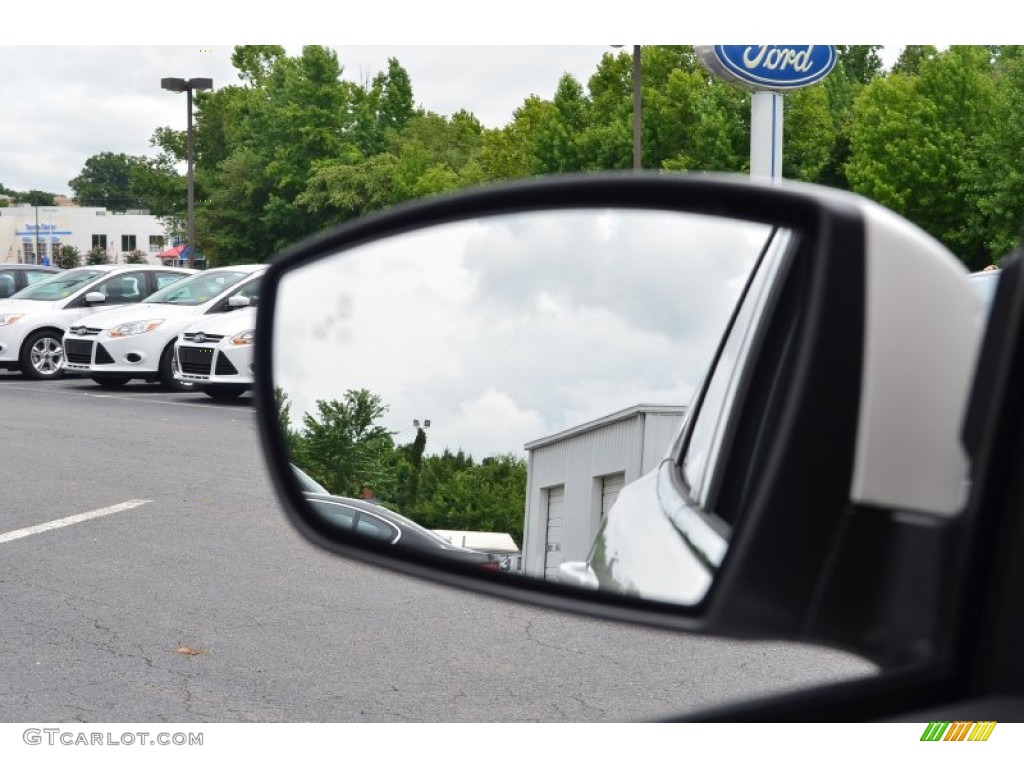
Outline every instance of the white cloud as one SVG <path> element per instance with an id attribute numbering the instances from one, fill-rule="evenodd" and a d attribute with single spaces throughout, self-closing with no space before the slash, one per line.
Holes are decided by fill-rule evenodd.
<path id="1" fill-rule="evenodd" d="M 166 126 L 183 131 L 187 119 L 185 95 L 161 90 L 159 81 L 165 77 L 211 77 L 216 88 L 240 83 L 230 62 L 233 45 L 154 46 L 0 46 L 0 102 L 6 111 L 0 125 L 0 183 L 15 190 L 39 189 L 68 195 L 68 181 L 79 174 L 87 158 L 102 152 L 153 155 L 149 142 L 155 129 Z M 514 110 L 532 93 L 550 99 L 563 72 L 569 72 L 585 83 L 609 46 L 344 46 L 336 47 L 345 79 L 363 83 L 387 67 L 387 58 L 396 57 L 409 73 L 417 106 L 448 116 L 461 108 L 471 111 L 488 127 L 502 126 L 511 121 Z"/>
<path id="2" fill-rule="evenodd" d="M 443 226 L 382 240 L 308 266 L 286 277 L 278 301 L 274 381 L 288 392 L 297 411 L 311 410 L 316 399 L 340 398 L 347 389 L 368 388 L 390 405 L 388 428 L 409 434 L 413 419 L 432 419 L 431 444 L 465 449 L 475 454 L 521 450 L 523 443 L 639 403 L 686 404 L 702 377 L 767 228 L 718 219 L 711 221 L 668 212 L 619 212 L 611 224 L 607 213 L 578 210 L 507 216 Z"/>

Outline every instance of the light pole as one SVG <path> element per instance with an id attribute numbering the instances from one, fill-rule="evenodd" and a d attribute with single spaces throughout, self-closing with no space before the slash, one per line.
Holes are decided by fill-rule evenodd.
<path id="1" fill-rule="evenodd" d="M 187 80 L 180 78 L 161 78 L 161 87 L 166 90 L 174 92 L 187 92 L 187 171 L 188 196 L 187 205 L 187 237 L 188 267 L 194 267 L 195 241 L 194 189 L 193 109 L 193 90 L 208 90 L 213 88 L 212 78 L 192 78 Z"/>
<path id="2" fill-rule="evenodd" d="M 641 45 L 634 45 L 632 55 L 632 74 L 633 114 L 632 124 L 633 132 L 633 167 L 636 171 L 642 168 L 641 151 L 641 110 L 642 102 L 641 98 L 642 72 Z M 617 45 L 611 47 L 620 48 L 625 46 Z"/>

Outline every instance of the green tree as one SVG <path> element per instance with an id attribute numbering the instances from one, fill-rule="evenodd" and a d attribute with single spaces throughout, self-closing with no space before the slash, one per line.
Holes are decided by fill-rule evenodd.
<path id="1" fill-rule="evenodd" d="M 851 131 L 851 154 L 846 169 L 851 188 L 887 206 L 930 232 L 972 267 L 988 264 L 991 258 L 985 244 L 987 237 L 964 213 L 975 209 L 979 203 L 970 183 L 972 168 L 977 167 L 978 137 L 985 135 L 998 103 L 989 50 L 980 46 L 955 46 L 921 63 L 919 75 L 895 73 L 867 84 L 857 99 L 855 121 Z"/>
<path id="2" fill-rule="evenodd" d="M 784 102 L 784 154 L 783 173 L 785 177 L 810 182 L 817 182 L 830 163 L 838 137 L 838 130 L 830 108 L 828 91 L 820 84 L 786 94 Z"/>
<path id="3" fill-rule="evenodd" d="M 112 211 L 121 211 L 143 208 L 143 202 L 132 186 L 132 167 L 144 161 L 138 158 L 121 153 L 102 152 L 87 159 L 80 174 L 68 182 L 79 205 L 105 207 Z"/>
<path id="4" fill-rule="evenodd" d="M 412 84 L 408 74 L 395 58 L 389 58 L 387 70 L 376 75 L 368 88 L 363 88 L 352 90 L 351 107 L 354 116 L 353 139 L 362 154 L 368 157 L 387 150 L 389 137 L 403 129 L 415 113 Z"/>
<path id="5" fill-rule="evenodd" d="M 1024 159 L 1024 125 L 1020 118 L 1024 111 L 1024 46 L 1002 46 L 994 62 L 994 76 L 997 90 L 996 102 L 987 122 L 980 131 L 965 164 L 964 183 L 965 194 L 976 203 L 963 211 L 967 228 L 980 234 L 982 256 L 976 256 L 972 265 L 976 268 L 984 266 L 986 256 L 991 261 L 998 262 L 1002 256 L 1024 244 Z"/>
<path id="6" fill-rule="evenodd" d="M 587 126 L 590 104 L 579 82 L 568 73 L 560 78 L 553 100 L 554 110 L 545 114 L 538 129 L 531 157 L 531 171 L 535 174 L 547 174 L 579 171 L 584 169 L 584 159 L 580 144 L 580 135 Z"/>
<path id="7" fill-rule="evenodd" d="M 110 263 L 109 255 L 107 253 L 103 248 L 97 246 L 89 250 L 86 254 L 85 263 L 88 265 L 100 265 Z"/>
<path id="8" fill-rule="evenodd" d="M 878 53 L 884 47 L 880 45 L 846 45 L 837 47 L 837 60 L 836 65 L 844 76 L 851 81 L 865 85 L 883 72 L 883 63 Z"/>
<path id="9" fill-rule="evenodd" d="M 26 193 L 19 193 L 16 197 L 17 202 L 26 203 L 33 206 L 51 206 L 56 205 L 55 194 L 38 190 L 32 190 Z"/>
<path id="10" fill-rule="evenodd" d="M 430 528 L 508 532 L 521 546 L 525 508 L 526 478 L 526 461 L 511 454 L 505 454 L 485 458 L 478 465 L 471 457 L 460 452 L 455 454 L 446 451 L 441 455 L 428 457 L 424 461 L 417 515 L 418 522 Z"/>
<path id="11" fill-rule="evenodd" d="M 246 45 L 235 47 L 231 59 L 233 66 L 238 70 L 240 79 L 251 87 L 257 87 L 265 83 L 276 61 L 286 55 L 284 47 L 277 45 Z"/>
<path id="12" fill-rule="evenodd" d="M 938 48 L 928 45 L 912 45 L 904 47 L 892 69 L 892 73 L 910 75 L 920 75 L 921 68 L 924 63 L 934 59 L 938 54 Z"/>
<path id="13" fill-rule="evenodd" d="M 59 249 L 54 258 L 54 266 L 64 269 L 70 269 L 80 266 L 81 262 L 81 255 L 79 249 L 72 245 L 62 245 Z"/>
<path id="14" fill-rule="evenodd" d="M 362 487 L 371 486 L 384 498 L 384 494 L 393 496 L 393 477 L 388 470 L 394 447 L 392 433 L 376 423 L 388 411 L 380 397 L 364 389 L 346 391 L 341 400 L 317 400 L 315 414 L 305 413 L 302 420 L 303 427 L 295 450 L 295 463 L 333 493 L 344 496 L 358 496 Z"/>

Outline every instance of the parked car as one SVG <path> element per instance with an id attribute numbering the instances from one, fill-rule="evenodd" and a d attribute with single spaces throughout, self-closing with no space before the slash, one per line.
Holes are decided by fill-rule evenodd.
<path id="1" fill-rule="evenodd" d="M 253 386 L 253 347 L 255 336 L 256 306 L 248 306 L 229 313 L 203 317 L 179 334 L 175 347 L 174 376 L 180 382 L 196 385 L 202 392 L 215 399 L 226 400 L 237 398 Z"/>
<path id="2" fill-rule="evenodd" d="M 118 305 L 139 303 L 151 294 L 192 274 L 195 270 L 154 266 L 124 265 L 96 265 L 60 271 L 23 289 L 10 298 L 0 301 L 0 367 L 20 369 L 25 376 L 35 379 L 53 379 L 63 374 L 65 360 L 63 338 L 68 327 Z"/>
<path id="3" fill-rule="evenodd" d="M 2 264 L 0 268 L 0 299 L 9 298 L 15 293 L 28 286 L 47 278 L 60 271 L 57 267 L 29 264 Z"/>
<path id="4" fill-rule="evenodd" d="M 328 526 L 335 530 L 354 532 L 380 544 L 390 545 L 401 551 L 421 552 L 438 555 L 458 563 L 478 566 L 482 569 L 493 571 L 504 570 L 505 557 L 499 555 L 456 546 L 440 535 L 385 507 L 363 500 L 310 492 L 303 494 L 313 509 Z"/>
<path id="5" fill-rule="evenodd" d="M 87 375 L 100 386 L 118 387 L 133 379 L 158 381 L 167 389 L 186 389 L 190 386 L 175 379 L 173 361 L 174 345 L 180 332 L 201 317 L 219 315 L 247 306 L 258 296 L 261 277 L 266 265 L 237 265 L 206 270 L 152 295 L 139 305 L 111 311 L 69 328 L 64 340 L 67 350 L 67 369 Z"/>
<path id="6" fill-rule="evenodd" d="M 474 591 L 603 618 L 720 637 L 823 645 L 847 650 L 877 664 L 877 676 L 735 704 L 688 719 L 750 722 L 886 720 L 917 722 L 1015 721 L 1024 711 L 1020 648 L 1024 591 L 1024 488 L 1019 481 L 1024 441 L 1024 259 L 1006 260 L 989 309 L 960 261 L 941 244 L 892 212 L 847 192 L 796 184 L 766 185 L 742 179 L 637 173 L 537 180 L 446 196 L 349 223 L 298 246 L 277 260 L 268 273 L 258 331 L 256 393 L 261 433 L 277 487 L 292 523 L 312 542 L 338 554 Z M 622 300 L 640 298 L 630 309 L 648 321 L 669 267 L 707 238 L 671 239 L 660 263 L 638 261 L 664 239 L 665 218 L 673 213 L 685 220 L 768 224 L 774 233 L 748 278 L 690 407 L 683 432 L 617 513 L 630 545 L 604 541 L 606 562 L 594 569 L 601 589 L 583 589 L 538 578 L 485 574 L 375 546 L 348 526 L 327 529 L 290 469 L 279 401 L 283 381 L 306 400 L 332 388 L 392 382 L 379 369 L 397 370 L 393 343 L 419 328 L 397 312 L 414 299 L 500 286 L 510 307 L 536 300 L 520 284 L 542 268 L 538 325 L 555 334 L 586 288 L 601 297 L 622 261 L 634 268 Z M 407 380 L 414 408 L 429 376 L 446 378 L 454 390 L 482 367 L 466 328 L 443 315 L 446 347 L 431 345 Z M 602 261 L 586 250 L 588 274 L 572 268 L 574 240 L 565 233 L 595 232 L 615 245 L 619 258 Z M 313 282 L 336 287 L 336 304 L 318 295 L 323 314 L 346 332 L 327 337 L 304 292 Z M 485 287 L 463 268 L 471 255 L 500 265 L 500 279 Z M 359 364 L 292 371 L 308 349 Z M 628 375 L 669 370 L 657 354 L 617 365 Z M 359 313 L 367 302 L 358 289 L 377 285 L 390 310 Z M 387 269 L 426 260 L 443 275 Z M 539 360 L 515 350 L 522 371 L 535 375 Z M 657 327 L 659 342 L 684 330 L 672 323 Z M 522 415 L 533 402 L 512 404 L 501 413 Z M 602 318 L 616 306 L 605 301 L 588 318 Z M 646 237 L 622 236 L 624 219 Z M 497 418 L 490 431 L 499 435 L 512 421 Z M 685 551 L 684 559 L 665 556 L 664 548 Z"/>

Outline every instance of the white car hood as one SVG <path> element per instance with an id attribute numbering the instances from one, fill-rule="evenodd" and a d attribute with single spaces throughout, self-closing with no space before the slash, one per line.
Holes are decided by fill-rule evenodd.
<path id="1" fill-rule="evenodd" d="M 201 331 L 205 333 L 229 336 L 247 330 L 254 329 L 256 318 L 256 307 L 247 307 L 220 314 L 204 316 L 186 328 L 184 332 L 193 333 Z"/>
<path id="2" fill-rule="evenodd" d="M 124 323 L 154 319 L 175 320 L 189 320 L 203 312 L 209 305 L 188 306 L 165 304 L 149 304 L 144 302 L 128 306 L 108 309 L 96 313 L 84 321 L 89 327 L 107 330 L 114 328 Z"/>
<path id="3" fill-rule="evenodd" d="M 0 300 L 0 314 L 7 314 L 12 313 L 30 315 L 56 314 L 62 312 L 72 297 L 67 298 L 55 301 L 43 301 L 8 299 Z"/>

